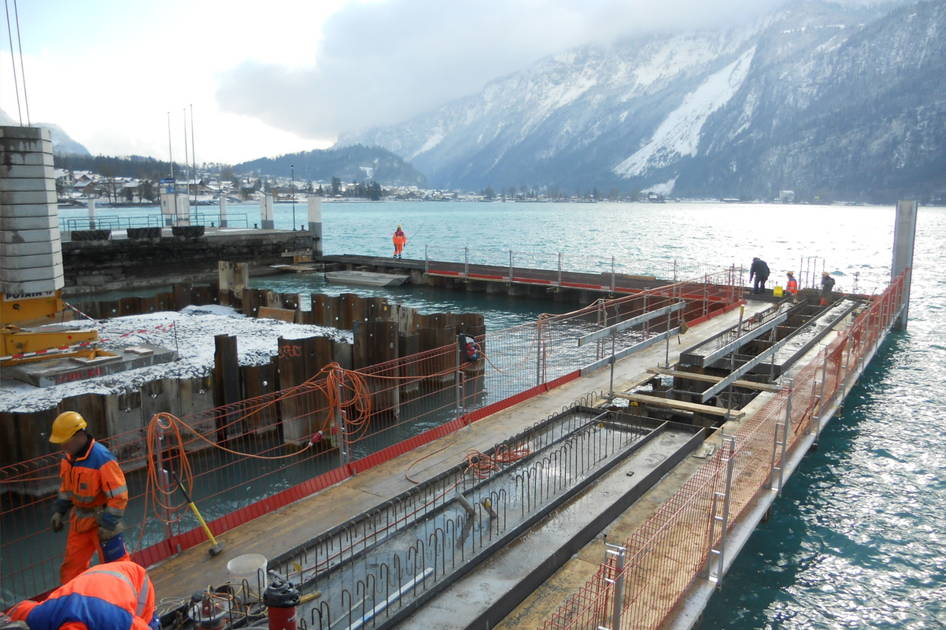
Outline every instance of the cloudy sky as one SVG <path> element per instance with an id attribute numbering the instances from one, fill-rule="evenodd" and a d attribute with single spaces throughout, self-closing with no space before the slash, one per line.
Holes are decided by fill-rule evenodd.
<path id="1" fill-rule="evenodd" d="M 585 43 L 607 43 L 617 37 L 654 31 L 698 27 L 712 28 L 754 18 L 787 0 L 374 0 L 228 1 L 18 0 L 31 120 L 55 122 L 94 153 L 167 156 L 167 112 L 171 111 L 175 158 L 183 158 L 183 110 L 193 103 L 198 160 L 233 162 L 294 151 L 332 146 L 338 133 L 398 121 L 479 89 L 487 80 L 518 70 L 544 55 Z M 0 51 L 0 108 L 15 119 L 17 111 L 9 47 L 5 36 Z"/>

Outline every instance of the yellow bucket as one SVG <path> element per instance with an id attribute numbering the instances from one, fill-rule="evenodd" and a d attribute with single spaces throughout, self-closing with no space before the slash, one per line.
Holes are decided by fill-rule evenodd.
<path id="1" fill-rule="evenodd" d="M 776 285 L 773 289 L 773 296 L 776 297 L 782 297 L 783 295 L 783 287 L 779 285 Z"/>

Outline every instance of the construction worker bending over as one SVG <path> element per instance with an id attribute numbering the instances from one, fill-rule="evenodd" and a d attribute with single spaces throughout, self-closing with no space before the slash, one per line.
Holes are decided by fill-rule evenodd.
<path id="1" fill-rule="evenodd" d="M 55 590 L 42 602 L 25 600 L 14 606 L 8 613 L 13 620 L 25 622 L 33 630 L 160 630 L 160 623 L 155 613 L 155 592 L 144 568 L 131 560 L 103 564 L 90 568 Z"/>
<path id="2" fill-rule="evenodd" d="M 61 445 L 64 455 L 60 465 L 60 488 L 51 521 L 53 531 L 61 531 L 66 514 L 71 511 L 65 557 L 60 569 L 60 583 L 64 584 L 89 568 L 92 556 L 98 551 L 100 562 L 112 562 L 129 559 L 121 532 L 125 529 L 122 520 L 128 500 L 128 493 L 124 475 L 114 455 L 86 431 L 87 423 L 81 415 L 72 410 L 59 414 L 53 423 L 50 442 Z"/>

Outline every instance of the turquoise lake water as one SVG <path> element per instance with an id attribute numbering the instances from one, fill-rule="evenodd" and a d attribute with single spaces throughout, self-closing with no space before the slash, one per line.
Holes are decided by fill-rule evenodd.
<path id="1" fill-rule="evenodd" d="M 771 516 L 755 533 L 706 611 L 701 628 L 933 628 L 946 626 L 946 477 L 946 449 L 942 437 L 946 427 L 946 345 L 941 332 L 946 319 L 946 208 L 922 208 L 919 217 L 912 302 L 908 331 L 892 335 L 823 437 L 818 450 L 809 454 L 787 485 Z M 400 222 L 410 238 L 404 257 L 423 258 L 425 248 L 432 259 L 463 260 L 465 247 L 472 263 L 508 264 L 511 248 L 515 264 L 554 268 L 562 251 L 566 270 L 610 271 L 612 255 L 618 272 L 690 277 L 732 264 L 748 266 L 753 255 L 768 260 L 773 280 L 781 280 L 787 270 L 831 271 L 841 291 L 874 292 L 889 281 L 894 211 L 892 207 L 791 206 L 742 204 L 568 204 L 356 202 L 322 204 L 325 253 L 391 255 L 390 235 Z M 485 296 L 403 291 L 377 294 L 429 310 L 485 310 L 491 327 L 513 325 L 546 310 L 546 304 L 488 300 Z M 284 290 L 318 290 L 301 276 L 256 280 L 256 284 Z M 251 224 L 258 221 L 258 208 L 248 203 L 229 207 Z M 290 205 L 276 205 L 277 228 L 292 226 Z M 99 214 L 145 214 L 154 210 L 100 209 Z M 304 221 L 305 205 L 297 204 L 297 223 Z M 67 210 L 61 216 L 85 216 L 85 210 Z"/>

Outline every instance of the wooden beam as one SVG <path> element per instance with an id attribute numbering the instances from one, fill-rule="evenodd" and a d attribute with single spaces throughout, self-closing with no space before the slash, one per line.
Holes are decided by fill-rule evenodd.
<path id="1" fill-rule="evenodd" d="M 684 371 L 678 371 L 662 368 L 648 368 L 649 373 L 676 377 L 703 382 L 712 383 L 718 383 L 725 377 Z M 744 380 L 738 380 L 733 383 L 733 386 L 760 391 L 769 392 L 776 392 L 780 390 L 779 385 L 762 383 Z"/>
<path id="2" fill-rule="evenodd" d="M 723 416 L 728 416 L 734 419 L 738 419 L 745 415 L 744 412 L 738 411 L 731 412 L 723 408 L 707 405 L 652 396 L 639 394 L 622 394 L 614 393 L 615 397 L 642 404 L 670 408 L 682 411 L 725 417 Z"/>

